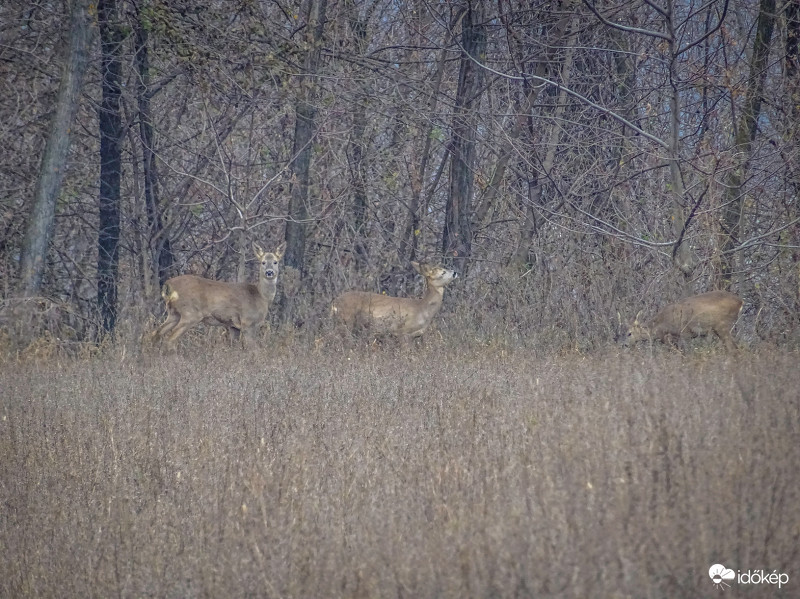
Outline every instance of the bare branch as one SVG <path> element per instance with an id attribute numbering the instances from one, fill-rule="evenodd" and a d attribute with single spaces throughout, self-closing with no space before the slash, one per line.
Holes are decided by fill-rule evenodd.
<path id="1" fill-rule="evenodd" d="M 701 43 L 717 32 L 721 28 L 727 14 L 728 6 L 728 0 L 725 0 L 722 13 L 715 27 L 714 27 L 698 39 L 678 49 L 676 55 L 682 54 Z"/>
<path id="2" fill-rule="evenodd" d="M 629 33 L 633 33 L 663 39 L 668 41 L 672 40 L 669 35 L 656 31 L 623 25 L 610 21 L 601 15 L 594 5 L 587 0 L 583 0 L 584 3 L 595 16 L 604 24 L 615 29 Z M 663 9 L 653 6 L 650 2 L 646 2 L 663 15 L 664 14 Z"/>

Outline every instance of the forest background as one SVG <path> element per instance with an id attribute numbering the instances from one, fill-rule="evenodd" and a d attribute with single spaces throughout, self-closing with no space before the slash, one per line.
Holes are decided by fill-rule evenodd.
<path id="1" fill-rule="evenodd" d="M 11 340 L 49 334 L 65 343 L 94 340 L 110 332 L 123 339 L 138 339 L 161 315 L 160 287 L 168 277 L 189 272 L 221 280 L 250 280 L 251 241 L 273 248 L 285 239 L 287 250 L 271 326 L 311 339 L 320 333 L 332 297 L 353 287 L 396 295 L 419 295 L 421 283 L 408 262 L 423 259 L 456 267 L 465 278 L 448 288 L 440 329 L 459 338 L 496 339 L 548 348 L 593 348 L 614 338 L 619 321 L 686 295 L 713 289 L 730 289 L 746 301 L 738 332 L 741 341 L 797 345 L 800 301 L 800 137 L 800 0 L 593 2 L 320 0 L 276 1 L 75 0 L 50 2 L 5 2 L 0 9 L 0 186 L 0 288 L 3 323 Z"/>

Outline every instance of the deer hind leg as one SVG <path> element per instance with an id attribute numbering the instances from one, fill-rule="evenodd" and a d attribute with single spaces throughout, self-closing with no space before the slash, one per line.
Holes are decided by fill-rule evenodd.
<path id="1" fill-rule="evenodd" d="M 187 331 L 198 324 L 202 319 L 191 319 L 181 315 L 178 323 L 172 327 L 166 339 L 166 344 L 169 350 L 173 350 L 176 348 L 177 340 Z"/>
<path id="2" fill-rule="evenodd" d="M 168 313 L 166 319 L 150 336 L 151 342 L 155 343 L 162 339 L 167 334 L 177 325 L 180 319 L 180 315 L 173 311 L 168 309 Z"/>

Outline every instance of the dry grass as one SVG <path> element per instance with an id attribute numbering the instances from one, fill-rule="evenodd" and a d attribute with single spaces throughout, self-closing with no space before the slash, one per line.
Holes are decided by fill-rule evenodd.
<path id="1" fill-rule="evenodd" d="M 707 572 L 717 561 L 735 569 L 779 570 L 792 576 L 782 596 L 800 593 L 800 474 L 800 374 L 797 354 L 775 349 L 737 355 L 635 351 L 544 357 L 498 348 L 461 350 L 429 342 L 420 346 L 283 347 L 279 352 L 214 350 L 120 360 L 113 349 L 98 357 L 19 361 L 0 366 L 0 597 L 54 597 L 684 597 L 717 596 Z M 734 587 L 738 597 L 779 597 L 773 586 Z"/>

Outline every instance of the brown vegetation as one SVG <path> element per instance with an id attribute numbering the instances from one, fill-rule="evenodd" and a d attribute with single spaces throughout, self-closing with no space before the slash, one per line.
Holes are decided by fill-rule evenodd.
<path id="1" fill-rule="evenodd" d="M 607 352 L 537 356 L 536 352 L 440 344 L 430 335 L 421 346 L 344 350 L 330 344 L 322 351 L 294 346 L 245 353 L 217 347 L 204 352 L 132 359 L 112 347 L 100 358 L 8 362 L 0 370 L 0 596 L 315 597 L 694 597 L 715 594 L 707 569 L 713 564 L 790 572 L 786 597 L 797 591 L 793 568 L 800 558 L 800 396 L 796 354 L 785 350 L 685 355 L 668 352 Z M 749 587 L 747 597 L 775 597 L 774 587 Z"/>

